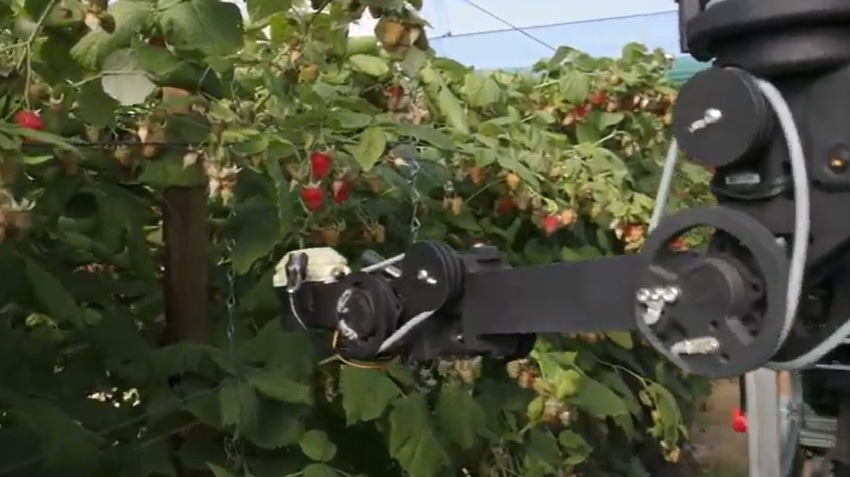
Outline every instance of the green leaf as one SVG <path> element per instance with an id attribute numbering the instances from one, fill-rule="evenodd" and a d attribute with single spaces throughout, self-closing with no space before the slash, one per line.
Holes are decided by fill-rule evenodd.
<path id="1" fill-rule="evenodd" d="M 368 75 L 376 78 L 386 75 L 390 71 L 389 63 L 384 59 L 377 56 L 362 54 L 355 54 L 348 57 L 348 61 L 354 69 Z"/>
<path id="2" fill-rule="evenodd" d="M 299 446 L 304 454 L 309 458 L 315 461 L 322 462 L 328 462 L 332 460 L 336 454 L 337 450 L 336 446 L 328 438 L 325 432 L 317 430 L 310 430 L 303 436 L 299 442 Z"/>
<path id="3" fill-rule="evenodd" d="M 572 403 L 578 408 L 598 418 L 612 417 L 620 415 L 628 414 L 628 408 L 626 403 L 622 398 L 609 388 L 603 384 L 585 375 L 579 383 L 579 387 L 575 395 L 572 399 Z"/>
<path id="4" fill-rule="evenodd" d="M 237 5 L 219 0 L 158 0 L 158 21 L 167 43 L 179 50 L 198 51 L 207 56 L 226 56 L 237 52 L 243 45 L 244 26 L 241 11 Z"/>
<path id="5" fill-rule="evenodd" d="M 251 372 L 246 376 L 246 380 L 256 391 L 265 396 L 275 400 L 297 404 L 312 404 L 312 395 L 311 388 L 307 385 L 292 381 L 284 370 L 268 371 Z"/>
<path id="6" fill-rule="evenodd" d="M 233 426 L 240 429 L 251 424 L 256 417 L 258 402 L 256 394 L 247 384 L 237 380 L 233 380 L 222 387 L 218 394 L 219 398 L 221 419 L 221 425 L 227 427 Z"/>
<path id="7" fill-rule="evenodd" d="M 364 369 L 352 366 L 343 366 L 340 371 L 339 383 L 342 396 L 342 404 L 345 411 L 348 425 L 364 421 L 369 421 L 379 418 L 396 398 L 401 395 L 401 391 L 395 383 L 381 371 L 370 369 Z"/>
<path id="8" fill-rule="evenodd" d="M 39 436 L 43 460 L 39 461 L 49 469 L 62 470 L 67 473 L 74 473 L 71 469 L 88 471 L 79 474 L 89 476 L 98 458 L 98 452 L 96 436 L 76 422 L 52 404 L 41 399 L 30 398 L 13 402 L 11 408 L 8 412 L 9 416 L 21 423 Z"/>
<path id="9" fill-rule="evenodd" d="M 599 114 L 598 125 L 599 129 L 604 130 L 610 127 L 615 126 L 619 124 L 625 119 L 625 115 L 622 113 L 615 113 L 603 112 Z"/>
<path id="10" fill-rule="evenodd" d="M 102 87 L 98 82 L 91 81 L 84 84 L 80 89 L 76 97 L 77 105 L 75 113 L 80 119 L 93 126 L 108 126 L 115 123 L 115 113 L 120 104 L 112 97 L 105 93 Z"/>
<path id="11" fill-rule="evenodd" d="M 148 78 L 139 61 L 134 50 L 130 48 L 124 48 L 111 52 L 103 61 L 103 69 L 109 72 L 102 75 L 101 84 L 104 92 L 123 106 L 137 105 L 145 101 L 156 89 L 156 85 Z"/>
<path id="12" fill-rule="evenodd" d="M 336 470 L 329 466 L 324 464 L 315 463 L 311 464 L 304 468 L 301 474 L 304 477 L 338 477 Z"/>
<path id="13" fill-rule="evenodd" d="M 231 256 L 233 266 L 237 274 L 244 274 L 248 272 L 255 261 L 269 254 L 281 240 L 281 229 L 277 209 L 273 206 L 266 203 L 256 202 L 238 208 L 229 225 L 236 231 L 235 243 Z"/>
<path id="14" fill-rule="evenodd" d="M 558 436 L 558 441 L 560 445 L 566 452 L 567 458 L 567 462 L 572 465 L 576 465 L 585 461 L 592 453 L 593 449 L 580 434 L 570 430 L 562 430 Z"/>
<path id="15" fill-rule="evenodd" d="M 575 104 L 580 104 L 584 102 L 591 92 L 591 83 L 589 77 L 584 73 L 574 70 L 566 70 L 561 72 L 558 84 L 560 94 L 567 102 Z"/>
<path id="16" fill-rule="evenodd" d="M 434 477 L 443 474 L 444 468 L 450 463 L 449 458 L 439 441 L 431 423 L 426 397 L 422 394 L 416 394 L 398 399 L 394 404 L 389 419 L 389 453 L 411 477 Z"/>
<path id="17" fill-rule="evenodd" d="M 0 133 L 16 136 L 25 137 L 33 140 L 37 142 L 53 145 L 65 150 L 71 151 L 78 155 L 82 153 L 63 137 L 51 133 L 23 128 L 13 124 L 0 122 Z"/>
<path id="18" fill-rule="evenodd" d="M 296 444 L 304 434 L 303 421 L 310 408 L 306 406 L 298 406 L 259 399 L 254 418 L 242 429 L 243 435 L 251 442 L 262 449 L 273 450 Z"/>
<path id="19" fill-rule="evenodd" d="M 619 346 L 628 350 L 633 349 L 633 342 L 632 337 L 630 332 L 613 332 L 607 333 L 608 339 Z"/>
<path id="20" fill-rule="evenodd" d="M 334 111 L 328 115 L 328 120 L 338 128 L 345 130 L 359 129 L 367 127 L 372 123 L 374 116 L 367 114 L 344 110 L 337 111 Z"/>
<path id="21" fill-rule="evenodd" d="M 214 477 L 235 477 L 235 475 L 226 469 L 222 467 L 213 464 L 207 463 L 208 467 L 213 474 Z"/>
<path id="22" fill-rule="evenodd" d="M 49 271 L 33 260 L 26 259 L 26 275 L 32 287 L 33 293 L 36 299 L 46 312 L 56 319 L 70 322 L 78 326 L 83 324 L 83 311 L 78 305 L 75 299 L 66 289 L 59 280 L 52 275 Z"/>
<path id="23" fill-rule="evenodd" d="M 442 132 L 437 130 L 430 126 L 422 125 L 417 125 L 405 123 L 394 123 L 392 126 L 397 134 L 401 136 L 407 136 L 421 140 L 441 149 L 448 151 L 454 151 L 456 148 L 455 143 L 447 135 Z"/>
<path id="24" fill-rule="evenodd" d="M 444 385 L 439 393 L 435 409 L 437 421 L 450 439 L 464 449 L 472 449 L 477 442 L 477 438 L 484 435 L 487 428 L 487 417 L 483 409 L 473 397 L 464 389 L 458 386 Z"/>
<path id="25" fill-rule="evenodd" d="M 147 160 L 142 163 L 142 170 L 139 176 L 139 181 L 152 187 L 164 189 L 170 187 L 194 187 L 206 185 L 208 183 L 208 179 L 203 170 L 199 167 L 194 166 L 184 167 L 183 162 L 183 155 L 176 151 L 170 151 L 166 150 L 161 157 L 154 160 Z"/>
<path id="26" fill-rule="evenodd" d="M 437 106 L 444 115 L 449 126 L 461 133 L 466 134 L 470 133 L 467 116 L 463 105 L 449 88 L 444 86 L 439 91 L 437 99 Z"/>
<path id="27" fill-rule="evenodd" d="M 465 97 L 468 104 L 474 107 L 486 107 L 495 103 L 500 99 L 501 93 L 498 83 L 489 76 L 482 75 L 482 73 L 468 73 L 465 78 L 463 86 L 461 91 Z"/>
<path id="28" fill-rule="evenodd" d="M 594 125 L 587 123 L 581 122 L 576 127 L 576 135 L 578 143 L 587 143 L 592 144 L 598 142 L 602 137 L 600 132 Z"/>
<path id="29" fill-rule="evenodd" d="M 259 24 L 270 17 L 280 12 L 285 12 L 292 8 L 292 0 L 247 0 L 246 3 L 248 14 L 254 24 Z"/>
<path id="30" fill-rule="evenodd" d="M 374 167 L 383 155 L 387 146 L 387 136 L 383 129 L 376 127 L 370 127 L 361 132 L 358 144 L 352 147 L 347 148 L 352 155 L 364 171 L 369 171 Z"/>

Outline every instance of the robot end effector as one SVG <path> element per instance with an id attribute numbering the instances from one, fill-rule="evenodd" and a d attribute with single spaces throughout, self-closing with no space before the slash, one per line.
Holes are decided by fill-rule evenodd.
<path id="1" fill-rule="evenodd" d="M 524 356 L 532 348 L 535 334 L 639 330 L 655 348 L 689 372 L 710 377 L 736 376 L 768 364 L 780 368 L 804 367 L 818 360 L 850 334 L 850 294 L 833 292 L 850 276 L 843 268 L 850 239 L 850 221 L 832 221 L 826 211 L 850 208 L 850 37 L 850 3 L 843 0 L 727 0 L 711 2 L 680 0 L 680 34 L 691 55 L 702 61 L 714 60 L 713 67 L 696 75 L 682 87 L 674 111 L 674 140 L 667 158 L 649 235 L 642 254 L 536 267 L 511 268 L 497 250 L 486 246 L 458 252 L 439 242 L 415 243 L 404 255 L 386 261 L 376 256 L 365 257 L 366 267 L 351 274 L 345 259 L 329 249 L 296 250 L 283 260 L 276 288 L 303 327 L 337 329 L 344 358 L 373 359 L 396 354 L 423 361 L 441 356 L 486 355 L 508 358 Z M 716 169 L 711 185 L 719 206 L 687 210 L 661 218 L 679 147 L 695 161 Z M 674 239 L 699 226 L 714 230 L 707 251 L 673 252 L 669 245 Z"/>

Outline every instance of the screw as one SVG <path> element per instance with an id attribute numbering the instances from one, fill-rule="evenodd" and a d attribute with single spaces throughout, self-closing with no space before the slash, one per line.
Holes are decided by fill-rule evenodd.
<path id="1" fill-rule="evenodd" d="M 714 108 L 710 108 L 704 111 L 703 118 L 695 121 L 688 127 L 688 131 L 691 133 L 704 129 L 709 126 L 717 123 L 721 120 L 723 116 L 722 112 L 718 109 Z"/>
<path id="2" fill-rule="evenodd" d="M 674 303 L 678 298 L 680 294 L 680 290 L 676 287 L 665 287 L 661 289 L 661 299 L 667 303 Z"/>
<path id="3" fill-rule="evenodd" d="M 650 298 L 650 292 L 647 288 L 643 288 L 638 290 L 636 297 L 638 302 L 643 304 L 647 304 Z"/>
<path id="4" fill-rule="evenodd" d="M 671 348 L 671 353 L 689 355 L 700 354 L 710 354 L 714 353 L 720 349 L 720 343 L 716 338 L 709 336 L 680 341 L 674 344 Z"/>
<path id="5" fill-rule="evenodd" d="M 427 270 L 421 269 L 417 273 L 417 279 L 426 283 L 430 285 L 437 285 L 437 280 L 430 276 Z"/>

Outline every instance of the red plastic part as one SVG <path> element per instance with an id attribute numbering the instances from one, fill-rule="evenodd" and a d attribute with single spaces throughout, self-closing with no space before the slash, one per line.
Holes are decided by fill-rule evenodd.
<path id="1" fill-rule="evenodd" d="M 737 408 L 733 411 L 732 420 L 732 427 L 735 432 L 740 433 L 746 433 L 748 429 L 746 415 L 742 413 L 741 408 Z"/>

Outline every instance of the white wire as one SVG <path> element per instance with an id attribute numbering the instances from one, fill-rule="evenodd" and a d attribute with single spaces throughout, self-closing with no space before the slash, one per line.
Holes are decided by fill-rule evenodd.
<path id="1" fill-rule="evenodd" d="M 776 114 L 786 142 L 792 171 L 792 178 L 795 201 L 794 237 L 790 265 L 784 322 L 777 348 L 784 342 L 795 320 L 801 294 L 808 249 L 810 226 L 810 200 L 808 176 L 802 143 L 791 112 L 780 92 L 769 82 L 758 79 L 757 84 Z M 676 162 L 678 158 L 678 145 L 674 138 L 666 156 L 657 196 L 649 226 L 650 230 L 654 229 L 661 220 L 672 185 Z M 832 336 L 806 354 L 789 363 L 768 363 L 776 369 L 795 369 L 809 365 L 837 346 L 850 331 L 850 320 Z"/>
<path id="2" fill-rule="evenodd" d="M 309 330 L 305 324 L 301 318 L 299 314 L 295 305 L 294 293 L 289 293 L 289 302 L 290 308 L 296 320 L 304 330 Z"/>
<path id="3" fill-rule="evenodd" d="M 382 270 L 391 266 L 403 260 L 405 256 L 404 254 L 400 254 L 390 258 L 374 264 L 362 268 L 360 271 L 364 273 L 370 273 L 374 271 Z"/>
<path id="4" fill-rule="evenodd" d="M 417 326 L 434 315 L 437 310 L 430 310 L 418 314 L 413 317 L 382 342 L 378 350 L 378 354 L 384 352 L 406 336 Z"/>

